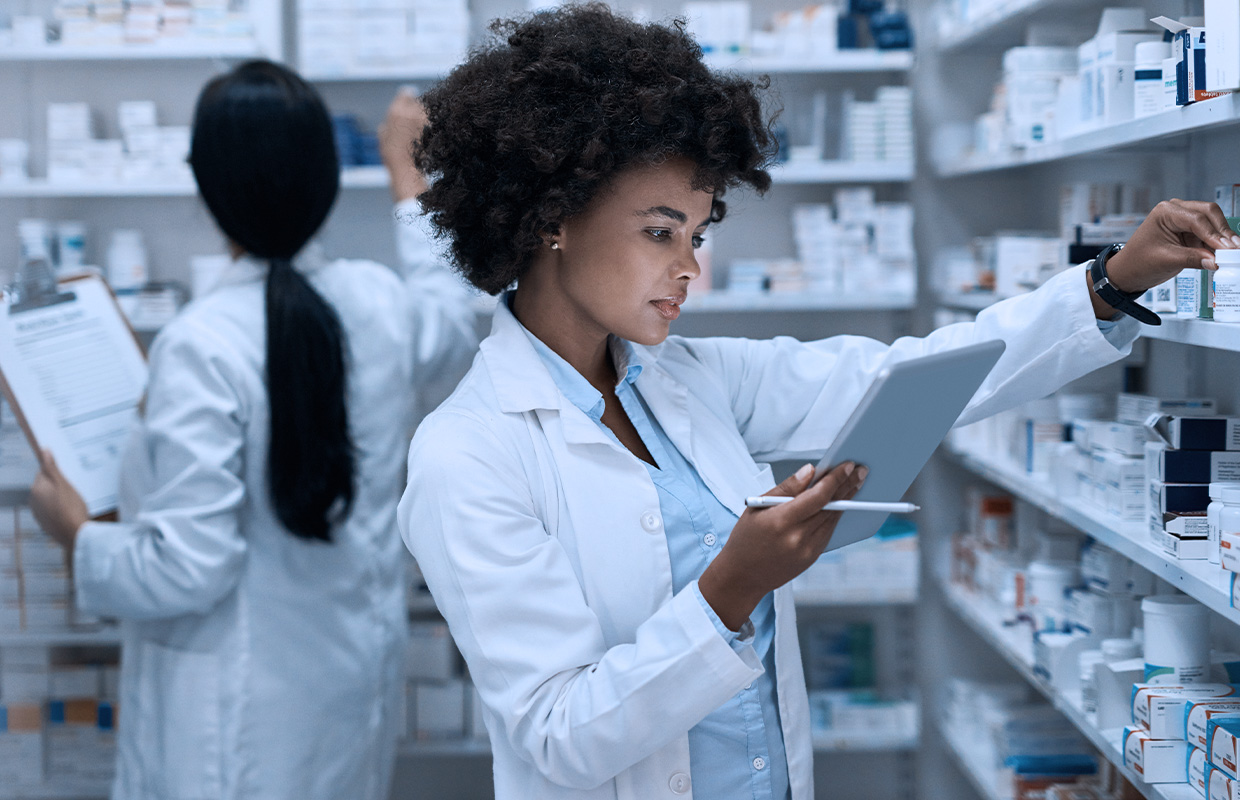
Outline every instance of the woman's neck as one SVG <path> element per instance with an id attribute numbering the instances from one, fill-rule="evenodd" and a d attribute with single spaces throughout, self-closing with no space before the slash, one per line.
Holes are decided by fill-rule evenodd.
<path id="1" fill-rule="evenodd" d="M 521 324 L 584 377 L 596 389 L 605 394 L 615 389 L 617 376 L 608 345 L 608 332 L 584 320 L 572 302 L 565 296 L 549 297 L 532 287 L 522 286 L 513 293 L 511 310 Z"/>

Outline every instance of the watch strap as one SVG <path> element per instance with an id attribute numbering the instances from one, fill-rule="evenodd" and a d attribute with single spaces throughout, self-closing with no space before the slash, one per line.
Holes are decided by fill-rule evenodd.
<path id="1" fill-rule="evenodd" d="M 1106 270 L 1106 263 L 1110 257 L 1122 249 L 1123 244 L 1112 244 L 1106 248 L 1095 258 L 1090 267 L 1090 280 L 1096 294 L 1106 303 L 1121 313 L 1128 315 L 1142 323 L 1153 326 L 1161 326 L 1161 318 L 1151 310 L 1135 302 L 1144 292 L 1131 293 L 1120 290 L 1110 283 Z"/>

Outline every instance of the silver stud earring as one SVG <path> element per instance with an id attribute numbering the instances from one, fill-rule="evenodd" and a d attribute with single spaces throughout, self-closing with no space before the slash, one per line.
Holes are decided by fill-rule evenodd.
<path id="1" fill-rule="evenodd" d="M 559 246 L 558 242 L 553 241 L 550 245 L 551 249 L 555 250 L 559 250 Z"/>

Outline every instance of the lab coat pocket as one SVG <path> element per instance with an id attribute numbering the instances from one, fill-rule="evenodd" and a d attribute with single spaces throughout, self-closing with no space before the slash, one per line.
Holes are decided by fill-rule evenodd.
<path id="1" fill-rule="evenodd" d="M 135 735 L 148 791 L 167 800 L 197 800 L 201 798 L 218 798 L 222 793 L 221 761 L 220 672 L 218 657 L 213 654 L 176 650 L 151 642 L 143 642 L 139 647 L 138 665 L 141 709 L 125 709 L 128 718 L 136 727 Z"/>

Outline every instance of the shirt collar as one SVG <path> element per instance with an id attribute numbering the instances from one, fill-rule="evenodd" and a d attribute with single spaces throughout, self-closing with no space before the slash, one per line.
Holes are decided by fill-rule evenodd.
<path id="1" fill-rule="evenodd" d="M 521 329 L 548 370 L 555 384 L 573 405 L 596 421 L 601 420 L 605 407 L 604 397 L 575 368 L 517 321 Z M 614 336 L 609 336 L 608 344 L 619 378 L 617 388 L 623 385 L 632 385 L 640 375 L 643 369 L 636 356 L 632 343 Z M 505 300 L 511 303 L 511 295 L 506 295 Z"/>

